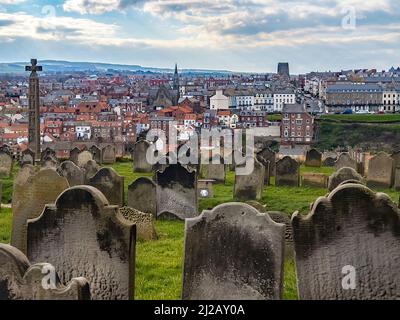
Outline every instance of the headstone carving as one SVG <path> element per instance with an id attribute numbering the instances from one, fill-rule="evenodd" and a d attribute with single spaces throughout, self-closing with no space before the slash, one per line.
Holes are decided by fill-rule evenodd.
<path id="1" fill-rule="evenodd" d="M 292 223 L 295 245 L 299 295 L 302 300 L 338 300 L 397 299 L 400 293 L 400 276 L 395 267 L 400 259 L 400 212 L 395 203 L 386 195 L 382 193 L 375 194 L 368 188 L 360 184 L 343 184 L 332 192 L 326 197 L 319 198 L 314 204 L 308 216 L 304 217 L 297 213 L 292 216 Z"/>
<path id="2" fill-rule="evenodd" d="M 64 161 L 57 169 L 58 174 L 63 177 L 65 177 L 68 181 L 70 187 L 85 184 L 85 171 L 76 165 L 71 161 Z"/>
<path id="3" fill-rule="evenodd" d="M 134 299 L 135 251 L 136 227 L 132 224 L 127 224 L 116 206 L 111 206 L 103 194 L 95 188 L 90 186 L 77 186 L 69 189 L 61 194 L 54 205 L 47 205 L 39 218 L 28 221 L 28 236 L 29 242 L 28 257 L 33 263 L 45 260 L 52 264 L 60 274 L 61 283 L 69 282 L 78 273 L 89 281 L 92 300 L 119 300 Z"/>
<path id="4" fill-rule="evenodd" d="M 5 244 L 0 244 L 0 300 L 90 300 L 89 284 L 85 278 L 73 278 L 67 286 L 62 285 L 59 280 L 58 276 L 55 277 L 56 283 L 53 283 L 54 287 L 43 287 L 42 282 L 43 278 L 50 272 L 54 270 L 53 266 L 46 263 L 42 263 L 31 265 L 26 256 L 16 248 Z"/>
<path id="5" fill-rule="evenodd" d="M 128 198 L 127 200 L 128 206 L 142 212 L 152 214 L 156 217 L 157 211 L 156 183 L 150 179 L 145 177 L 141 177 L 133 182 L 128 188 Z"/>
<path id="6" fill-rule="evenodd" d="M 394 160 L 387 154 L 382 152 L 370 159 L 369 163 L 367 179 L 367 186 L 374 188 L 389 188 L 393 185 L 393 180 Z"/>
<path id="7" fill-rule="evenodd" d="M 342 183 L 342 182 L 350 180 L 354 181 L 358 181 L 361 183 L 365 183 L 364 178 L 353 169 L 351 168 L 343 167 L 329 177 L 328 187 L 329 191 L 333 191 L 336 187 Z"/>
<path id="8" fill-rule="evenodd" d="M 264 186 L 264 179 L 265 169 L 263 165 L 254 157 L 254 169 L 250 174 L 246 175 L 235 175 L 234 197 L 239 200 L 257 200 L 261 199 Z"/>
<path id="9" fill-rule="evenodd" d="M 262 214 L 249 205 L 241 203 L 227 203 L 216 207 L 210 211 L 205 211 L 198 217 L 186 220 L 185 233 L 185 245 L 183 299 L 188 300 L 253 300 L 280 299 L 282 295 L 283 277 L 284 234 L 285 230 L 284 225 L 275 223 L 267 214 Z"/>
<path id="10" fill-rule="evenodd" d="M 311 149 L 307 151 L 306 155 L 305 166 L 310 167 L 321 167 L 322 163 L 322 153 L 315 149 Z"/>
<path id="11" fill-rule="evenodd" d="M 163 171 L 157 171 L 156 176 L 157 189 L 156 193 L 157 197 L 157 217 L 160 217 L 162 212 L 168 212 L 176 216 L 177 219 L 183 219 L 193 217 L 198 215 L 197 183 L 197 178 L 196 171 L 190 168 L 186 168 L 179 164 L 174 164 L 167 166 Z"/>
<path id="12" fill-rule="evenodd" d="M 117 172 L 112 168 L 101 168 L 94 176 L 89 179 L 88 185 L 92 186 L 96 188 L 102 192 L 108 200 L 111 205 L 117 205 L 121 207 L 124 205 L 124 177 L 117 174 Z"/>
<path id="13" fill-rule="evenodd" d="M 358 168 L 357 161 L 351 157 L 349 153 L 342 153 L 338 158 L 335 164 L 336 171 L 337 170 L 339 170 L 344 167 L 348 167 L 353 169 L 357 171 Z"/>
<path id="14" fill-rule="evenodd" d="M 150 146 L 149 142 L 145 140 L 139 140 L 134 146 L 133 152 L 132 154 L 133 162 L 133 166 L 134 172 L 148 173 L 152 172 L 153 168 L 153 165 L 147 161 L 147 151 Z"/>
<path id="15" fill-rule="evenodd" d="M 42 212 L 46 204 L 54 203 L 58 196 L 69 187 L 67 179 L 58 175 L 56 171 L 52 169 L 43 169 L 36 173 L 35 167 L 29 165 L 25 165 L 18 174 L 14 182 L 13 191 L 12 202 L 13 220 L 12 227 L 11 244 L 26 254 L 27 247 L 26 228 L 27 220 L 38 217 Z"/>
<path id="16" fill-rule="evenodd" d="M 298 187 L 300 182 L 300 167 L 299 163 L 295 160 L 288 156 L 286 156 L 279 160 L 276 164 L 276 175 L 275 186 L 289 186 Z"/>

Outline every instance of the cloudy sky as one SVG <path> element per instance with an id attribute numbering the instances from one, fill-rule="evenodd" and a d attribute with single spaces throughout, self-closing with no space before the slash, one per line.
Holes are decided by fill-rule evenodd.
<path id="1" fill-rule="evenodd" d="M 0 0 L 0 62 L 27 61 L 31 58 L 118 63 L 157 67 L 171 67 L 176 62 L 183 68 L 227 69 L 236 71 L 265 72 L 275 71 L 278 61 L 290 62 L 291 73 L 301 73 L 314 70 L 335 70 L 357 68 L 373 68 L 384 69 L 400 65 L 400 0 L 152 0 Z"/>

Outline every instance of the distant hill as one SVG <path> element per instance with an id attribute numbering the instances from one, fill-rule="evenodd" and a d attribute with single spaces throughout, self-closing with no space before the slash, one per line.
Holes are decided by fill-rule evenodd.
<path id="1" fill-rule="evenodd" d="M 52 73 L 56 72 L 60 72 L 64 73 L 69 72 L 91 72 L 96 73 L 129 71 L 130 72 L 155 73 L 173 73 L 175 69 L 147 67 L 143 67 L 138 65 L 111 64 L 105 63 L 77 62 L 50 60 L 43 60 L 38 63 L 43 66 L 44 72 L 48 72 Z M 25 73 L 25 66 L 29 62 L 14 62 L 12 63 L 0 63 L 0 73 Z M 190 74 L 188 73 L 197 74 L 219 74 L 228 75 L 234 73 L 226 70 L 213 70 L 191 69 L 184 69 L 179 72 L 181 73 Z"/>

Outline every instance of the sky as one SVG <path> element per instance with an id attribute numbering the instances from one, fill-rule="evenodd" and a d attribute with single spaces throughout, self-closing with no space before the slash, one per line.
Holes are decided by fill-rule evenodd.
<path id="1" fill-rule="evenodd" d="M 291 73 L 295 74 L 308 72 L 362 68 L 375 68 L 381 70 L 400 65 L 400 0 L 151 0 L 0 0 L 0 62 L 29 61 L 32 56 L 42 61 L 46 59 L 131 64 L 153 67 L 172 68 L 176 61 L 180 68 L 212 69 L 251 72 L 276 72 L 278 62 L 290 62 Z"/>

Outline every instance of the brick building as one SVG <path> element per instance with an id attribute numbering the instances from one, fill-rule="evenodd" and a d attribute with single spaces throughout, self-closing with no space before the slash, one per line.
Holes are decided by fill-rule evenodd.
<path id="1" fill-rule="evenodd" d="M 313 140 L 314 134 L 314 118 L 305 110 L 305 106 L 300 104 L 286 104 L 283 106 L 282 117 L 281 134 L 281 138 L 282 144 L 311 144 Z"/>

